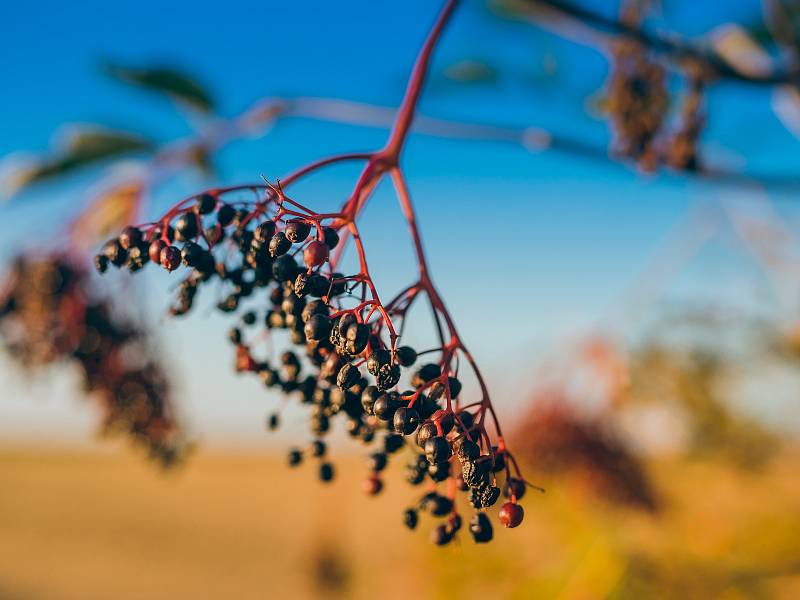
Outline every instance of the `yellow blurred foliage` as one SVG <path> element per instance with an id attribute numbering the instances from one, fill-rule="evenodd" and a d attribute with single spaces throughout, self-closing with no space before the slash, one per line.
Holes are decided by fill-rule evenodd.
<path id="1" fill-rule="evenodd" d="M 664 509 L 655 514 L 623 510 L 600 502 L 567 474 L 546 482 L 547 494 L 529 493 L 524 500 L 526 523 L 513 531 L 497 528 L 494 543 L 476 547 L 465 533 L 454 546 L 435 548 L 426 539 L 432 520 L 424 516 L 418 532 L 405 531 L 398 508 L 416 494 L 401 480 L 402 460 L 391 466 L 384 498 L 367 498 L 360 493 L 358 459 L 342 459 L 337 480 L 327 487 L 316 482 L 312 468 L 286 469 L 282 457 L 264 454 L 199 454 L 181 471 L 164 475 L 123 451 L 95 454 L 42 451 L 0 451 L 0 597 L 5 599 L 246 598 L 487 598 L 584 600 L 598 598 L 797 598 L 800 591 L 800 480 L 795 476 L 800 449 L 785 450 L 760 471 L 741 470 L 719 460 L 655 462 L 649 465 L 664 499 Z"/>

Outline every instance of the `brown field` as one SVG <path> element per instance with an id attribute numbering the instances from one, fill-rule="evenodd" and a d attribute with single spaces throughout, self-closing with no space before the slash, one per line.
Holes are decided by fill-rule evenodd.
<path id="1" fill-rule="evenodd" d="M 414 495 L 398 473 L 390 474 L 382 499 L 366 498 L 359 492 L 362 470 L 356 458 L 341 463 L 337 480 L 327 488 L 316 483 L 309 466 L 295 471 L 284 467 L 282 458 L 267 455 L 198 453 L 177 473 L 161 474 L 138 457 L 123 451 L 96 453 L 7 450 L 0 451 L 0 598 L 7 600 L 51 599 L 200 598 L 588 598 L 800 598 L 800 478 L 796 476 L 797 453 L 785 453 L 761 474 L 732 470 L 713 463 L 663 463 L 654 466 L 657 484 L 667 504 L 656 517 L 611 508 L 584 492 L 580 481 L 564 478 L 547 482 L 548 494 L 526 496 L 526 523 L 520 529 L 497 531 L 494 543 L 477 548 L 466 535 L 456 546 L 435 549 L 425 540 L 432 521 L 423 517 L 421 530 L 409 534 L 400 523 L 401 509 Z"/>

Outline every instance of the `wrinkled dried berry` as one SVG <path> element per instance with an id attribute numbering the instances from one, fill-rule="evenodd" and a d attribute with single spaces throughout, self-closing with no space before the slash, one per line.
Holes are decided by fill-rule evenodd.
<path id="1" fill-rule="evenodd" d="M 347 363 L 342 366 L 337 375 L 337 380 L 336 382 L 338 387 L 343 390 L 347 390 L 355 386 L 358 382 L 360 378 L 360 374 L 357 367 L 349 363 Z"/>
<path id="2" fill-rule="evenodd" d="M 447 440 L 442 436 L 436 436 L 427 440 L 425 443 L 424 449 L 427 460 L 433 465 L 447 461 L 450 457 L 451 453 L 451 449 Z"/>
<path id="3" fill-rule="evenodd" d="M 268 246 L 269 253 L 273 258 L 285 255 L 291 248 L 291 243 L 287 238 L 284 232 L 277 232 L 270 240 Z"/>
<path id="4" fill-rule="evenodd" d="M 307 238 L 311 230 L 311 226 L 306 221 L 298 219 L 293 219 L 286 223 L 285 232 L 286 238 L 292 243 L 301 243 Z"/>

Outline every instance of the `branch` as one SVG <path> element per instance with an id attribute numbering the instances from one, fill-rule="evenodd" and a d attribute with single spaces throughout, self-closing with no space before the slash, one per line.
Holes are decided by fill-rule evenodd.
<path id="1" fill-rule="evenodd" d="M 432 54 L 444 28 L 457 6 L 458 0 L 448 0 L 423 46 L 414 65 L 410 79 L 393 128 L 388 141 L 385 151 L 386 156 L 394 159 L 392 164 L 396 164 L 400 151 L 405 140 L 412 122 L 429 67 Z"/>
<path id="2" fill-rule="evenodd" d="M 777 70 L 764 75 L 744 74 L 734 68 L 715 52 L 691 43 L 675 33 L 662 34 L 649 32 L 638 26 L 599 14 L 589 9 L 560 0 L 510 0 L 505 7 L 522 10 L 528 15 L 530 21 L 538 24 L 543 10 L 553 16 L 577 21 L 594 29 L 617 36 L 622 36 L 635 40 L 655 52 L 677 63 L 687 60 L 691 60 L 703 66 L 712 74 L 718 78 L 751 84 L 768 85 L 788 84 L 797 85 L 800 81 L 800 72 L 797 68 Z"/>

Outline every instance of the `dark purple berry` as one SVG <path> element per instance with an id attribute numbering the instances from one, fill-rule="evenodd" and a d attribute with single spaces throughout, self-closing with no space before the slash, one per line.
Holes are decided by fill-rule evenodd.
<path id="1" fill-rule="evenodd" d="M 386 467 L 388 462 L 388 458 L 386 454 L 382 452 L 377 452 L 369 455 L 369 467 L 371 471 L 377 472 L 382 471 Z"/>
<path id="2" fill-rule="evenodd" d="M 514 497 L 518 500 L 524 496 L 526 491 L 526 486 L 523 480 L 516 478 L 508 478 L 504 487 L 504 495 L 509 498 Z"/>
<path id="3" fill-rule="evenodd" d="M 420 421 L 419 415 L 415 409 L 402 406 L 396 410 L 393 417 L 393 427 L 395 432 L 405 435 L 411 435 L 417 428 Z"/>
<path id="4" fill-rule="evenodd" d="M 412 386 L 417 388 L 421 387 L 426 383 L 441 376 L 441 369 L 439 365 L 433 363 L 429 363 L 420 367 L 413 376 L 411 382 Z"/>
<path id="5" fill-rule="evenodd" d="M 343 390 L 348 390 L 356 385 L 361 377 L 357 367 L 349 363 L 345 363 L 338 372 L 336 382 L 338 387 Z"/>
<path id="6" fill-rule="evenodd" d="M 102 254 L 97 254 L 94 258 L 94 265 L 96 269 L 100 274 L 105 273 L 109 265 L 109 261 L 108 257 Z"/>
<path id="7" fill-rule="evenodd" d="M 292 449 L 289 451 L 288 458 L 289 466 L 295 466 L 299 465 L 302 461 L 302 453 L 297 449 Z"/>
<path id="8" fill-rule="evenodd" d="M 427 421 L 421 425 L 417 433 L 416 440 L 417 444 L 420 448 L 424 448 L 426 443 L 430 438 L 435 437 L 438 433 L 437 428 L 435 424 L 429 421 Z"/>
<path id="9" fill-rule="evenodd" d="M 474 541 L 477 543 L 485 543 L 491 541 L 493 534 L 493 530 L 490 519 L 488 517 L 484 512 L 476 512 L 473 516 L 470 521 L 469 529 Z"/>
<path id="10" fill-rule="evenodd" d="M 334 477 L 334 468 L 332 464 L 327 462 L 321 464 L 319 470 L 319 476 L 321 481 L 326 482 L 330 482 Z"/>
<path id="11" fill-rule="evenodd" d="M 182 263 L 189 267 L 195 267 L 201 264 L 205 256 L 205 252 L 201 246 L 193 242 L 190 241 L 185 243 L 181 251 Z"/>
<path id="12" fill-rule="evenodd" d="M 142 231 L 135 227 L 129 226 L 122 230 L 122 232 L 119 237 L 119 241 L 120 245 L 123 249 L 128 250 L 139 245 L 143 240 L 143 236 Z"/>
<path id="13" fill-rule="evenodd" d="M 286 282 L 294 280 L 297 276 L 299 267 L 295 259 L 291 256 L 287 255 L 283 255 L 274 261 L 272 268 L 272 272 L 275 279 L 279 282 Z"/>
<path id="14" fill-rule="evenodd" d="M 408 346 L 401 346 L 396 349 L 396 359 L 398 363 L 404 367 L 408 367 L 414 364 L 417 358 L 417 353 L 412 347 Z"/>
<path id="15" fill-rule="evenodd" d="M 320 314 L 315 314 L 304 324 L 304 332 L 307 340 L 312 341 L 320 341 L 325 339 L 329 336 L 331 327 L 331 321 L 327 316 Z"/>
<path id="16" fill-rule="evenodd" d="M 442 436 L 436 436 L 428 439 L 425 443 L 424 449 L 428 463 L 435 465 L 447 461 L 451 455 L 451 450 L 450 445 L 446 438 Z"/>
<path id="17" fill-rule="evenodd" d="M 204 193 L 197 197 L 195 204 L 195 208 L 198 214 L 204 215 L 212 212 L 216 208 L 217 200 L 212 194 Z"/>
<path id="18" fill-rule="evenodd" d="M 460 438 L 456 443 L 457 456 L 461 462 L 476 460 L 480 455 L 480 448 L 476 443 L 464 438 Z"/>
<path id="19" fill-rule="evenodd" d="M 268 248 L 269 252 L 272 257 L 278 257 L 286 254 L 291 248 L 291 243 L 283 232 L 278 232 L 270 239 Z"/>
<path id="20" fill-rule="evenodd" d="M 440 546 L 445 545 L 450 542 L 453 538 L 452 534 L 450 533 L 445 525 L 439 525 L 431 531 L 430 539 L 435 545 Z"/>
<path id="21" fill-rule="evenodd" d="M 311 230 L 311 226 L 306 221 L 299 219 L 293 219 L 286 223 L 285 232 L 285 237 L 292 243 L 300 243 L 306 240 Z"/>
<path id="22" fill-rule="evenodd" d="M 348 327 L 345 333 L 345 349 L 347 353 L 353 356 L 360 354 L 365 348 L 368 342 L 369 336 L 369 327 L 362 323 L 354 323 Z"/>
<path id="23" fill-rule="evenodd" d="M 179 241 L 188 241 L 196 237 L 198 233 L 197 218 L 194 213 L 183 213 L 175 222 L 175 226 L 176 236 Z"/>
<path id="24" fill-rule="evenodd" d="M 326 451 L 326 445 L 324 441 L 320 440 L 315 440 L 311 446 L 312 455 L 316 457 L 320 457 L 325 455 Z"/>
<path id="25" fill-rule="evenodd" d="M 377 398 L 381 395 L 376 386 L 367 386 L 363 391 L 361 395 L 361 404 L 365 413 L 368 415 L 373 415 L 373 407 Z"/>
<path id="26" fill-rule="evenodd" d="M 229 225 L 233 220 L 236 215 L 236 211 L 231 205 L 223 204 L 217 212 L 217 221 L 223 228 Z"/>
<path id="27" fill-rule="evenodd" d="M 254 232 L 254 240 L 267 245 L 275 234 L 276 226 L 274 222 L 268 219 L 257 226 Z"/>
<path id="28" fill-rule="evenodd" d="M 403 520 L 404 524 L 408 529 L 413 530 L 415 529 L 418 523 L 418 514 L 416 510 L 412 508 L 409 508 L 404 511 L 404 516 Z"/>
<path id="29" fill-rule="evenodd" d="M 324 242 L 327 247 L 332 250 L 339 244 L 340 238 L 336 230 L 330 227 L 324 227 L 323 230 Z"/>
<path id="30" fill-rule="evenodd" d="M 371 375 L 376 376 L 381 366 L 389 364 L 391 361 L 391 353 L 385 349 L 379 348 L 372 351 L 369 356 L 367 362 L 367 370 Z"/>
<path id="31" fill-rule="evenodd" d="M 392 388 L 399 382 L 401 373 L 400 372 L 400 367 L 396 364 L 385 364 L 380 367 L 376 377 L 377 386 L 379 390 L 384 391 Z"/>
<path id="32" fill-rule="evenodd" d="M 112 239 L 105 243 L 101 250 L 101 254 L 105 256 L 111 264 L 117 267 L 124 265 L 127 260 L 127 253 L 125 249 L 123 249 L 118 239 Z"/>
<path id="33" fill-rule="evenodd" d="M 393 453 L 397 451 L 402 448 L 405 442 L 403 436 L 398 434 L 390 434 L 385 435 L 384 442 L 384 448 L 385 452 L 389 453 Z"/>
<path id="34" fill-rule="evenodd" d="M 381 421 L 388 421 L 392 420 L 394 413 L 400 405 L 398 403 L 390 393 L 382 393 L 375 401 L 373 405 L 373 412 Z"/>

